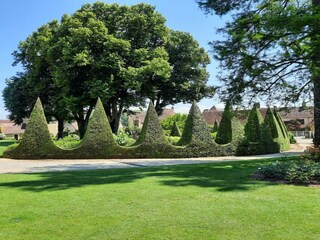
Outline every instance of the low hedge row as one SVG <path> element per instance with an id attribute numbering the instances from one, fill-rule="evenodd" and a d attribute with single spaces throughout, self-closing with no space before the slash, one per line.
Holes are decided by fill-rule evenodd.
<path id="1" fill-rule="evenodd" d="M 230 113 L 226 114 L 227 120 L 223 118 L 230 128 L 228 135 L 228 142 L 224 144 L 219 144 L 214 141 L 211 136 L 210 131 L 196 103 L 192 104 L 182 135 L 176 147 L 170 144 L 164 134 L 153 105 L 150 103 L 141 133 L 136 142 L 131 147 L 123 147 L 118 145 L 114 140 L 110 126 L 101 101 L 98 99 L 95 109 L 90 119 L 87 131 L 79 146 L 72 149 L 62 149 L 55 145 L 50 135 L 40 100 L 38 99 L 35 105 L 29 120 L 28 125 L 23 138 L 18 146 L 11 148 L 4 152 L 3 156 L 16 159 L 78 159 L 133 158 L 154 158 L 189 157 L 217 156 L 234 155 L 239 147 L 244 142 L 244 129 L 242 125 L 233 115 L 229 107 Z M 221 129 L 221 124 L 219 130 Z"/>

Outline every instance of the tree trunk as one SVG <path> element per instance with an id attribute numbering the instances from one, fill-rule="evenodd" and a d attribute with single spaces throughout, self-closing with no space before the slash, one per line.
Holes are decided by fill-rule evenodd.
<path id="1" fill-rule="evenodd" d="M 315 125 L 314 134 L 314 139 L 313 139 L 315 147 L 316 146 L 320 146 L 320 125 L 320 76 L 318 76 L 314 78 L 314 127 Z"/>
<path id="2" fill-rule="evenodd" d="M 78 126 L 79 136 L 81 140 L 84 136 L 86 131 L 85 120 L 82 118 L 76 118 L 77 124 Z"/>
<path id="3" fill-rule="evenodd" d="M 313 56 L 312 60 L 313 66 L 313 82 L 314 88 L 313 92 L 314 96 L 314 137 L 313 142 L 315 146 L 320 146 L 320 92 L 320 76 L 319 72 L 320 70 L 319 61 L 319 57 L 320 47 L 318 38 L 320 34 L 320 28 L 318 23 L 317 23 L 312 26 L 314 34 L 313 33 L 313 37 L 311 40 L 314 45 L 313 48 Z M 320 6 L 320 0 L 312 0 L 312 3 L 314 7 L 319 8 Z M 315 9 L 315 14 L 316 14 L 320 11 L 317 9 Z"/>
<path id="4" fill-rule="evenodd" d="M 91 114 L 93 110 L 93 104 L 92 107 L 91 105 L 85 115 L 83 112 L 83 110 L 77 114 L 74 114 L 75 118 L 76 122 L 77 120 L 79 135 L 80 139 L 82 139 L 84 136 L 86 132 L 88 124 Z"/>
<path id="5" fill-rule="evenodd" d="M 112 131 L 114 134 L 117 134 L 119 128 L 121 115 L 123 110 L 123 104 L 124 103 L 120 102 L 119 107 L 116 103 L 109 105 L 111 104 L 104 104 L 104 108 Z"/>
<path id="6" fill-rule="evenodd" d="M 64 120 L 62 119 L 57 119 L 58 123 L 58 130 L 57 139 L 61 139 L 63 138 L 64 124 Z"/>

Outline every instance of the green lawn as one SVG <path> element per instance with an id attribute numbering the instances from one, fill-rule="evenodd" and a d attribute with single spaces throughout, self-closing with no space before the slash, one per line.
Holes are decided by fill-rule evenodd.
<path id="1" fill-rule="evenodd" d="M 0 158 L 2 155 L 4 150 L 9 146 L 17 142 L 16 140 L 0 140 Z"/>
<path id="2" fill-rule="evenodd" d="M 250 175 L 262 164 L 266 164 L 272 160 L 237 162 L 159 167 L 49 173 L 23 174 L 0 174 L 0 239 L 156 239 L 291 239 L 320 239 L 320 188 L 278 184 L 251 180 Z"/>

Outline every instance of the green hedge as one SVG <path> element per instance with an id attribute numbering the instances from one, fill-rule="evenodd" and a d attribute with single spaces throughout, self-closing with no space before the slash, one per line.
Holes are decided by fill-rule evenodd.
<path id="1" fill-rule="evenodd" d="M 228 113 L 228 119 L 230 128 L 228 137 L 231 134 L 231 139 L 229 143 L 220 145 L 213 141 L 211 135 L 210 131 L 196 103 L 192 104 L 182 135 L 178 143 L 180 146 L 174 146 L 167 141 L 162 129 L 155 110 L 152 104 L 149 105 L 143 127 L 140 135 L 135 144 L 129 147 L 120 147 L 114 140 L 109 123 L 100 99 L 98 100 L 89 122 L 88 128 L 86 133 L 79 145 L 72 149 L 62 149 L 56 146 L 52 140 L 49 132 L 41 103 L 38 99 L 33 110 L 23 139 L 19 145 L 4 152 L 4 157 L 23 159 L 46 159 L 50 158 L 57 159 L 112 158 L 157 158 L 218 156 L 231 155 L 235 154 L 240 144 L 243 143 L 244 129 L 242 125 L 233 115 L 233 113 Z"/>
<path id="2" fill-rule="evenodd" d="M 39 98 L 38 98 L 35 104 L 29 119 L 27 128 L 24 133 L 24 136 L 18 146 L 14 148 L 9 149 L 3 153 L 3 156 L 8 158 L 25 159 L 29 159 L 56 158 L 56 153 L 60 151 L 60 150 L 54 143 L 49 132 L 45 116 L 41 102 Z"/>

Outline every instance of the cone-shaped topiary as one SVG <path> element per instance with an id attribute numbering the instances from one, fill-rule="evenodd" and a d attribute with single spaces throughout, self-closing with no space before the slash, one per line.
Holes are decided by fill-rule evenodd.
<path id="1" fill-rule="evenodd" d="M 231 142 L 232 140 L 232 120 L 234 115 L 232 111 L 232 108 L 230 102 L 227 102 L 225 106 L 224 113 L 223 111 L 222 118 L 220 124 L 215 141 L 219 144 L 226 144 Z"/>
<path id="2" fill-rule="evenodd" d="M 214 125 L 212 129 L 212 131 L 213 133 L 218 132 L 219 126 L 217 120 L 215 120 Z"/>
<path id="3" fill-rule="evenodd" d="M 178 126 L 176 121 L 174 119 L 174 123 L 171 130 L 170 135 L 170 136 L 181 137 L 181 132 Z"/>
<path id="4" fill-rule="evenodd" d="M 143 144 L 147 145 L 158 144 L 162 144 L 167 143 L 163 130 L 159 121 L 158 116 L 154 107 L 152 103 L 150 102 L 145 119 L 144 118 L 144 123 L 139 137 L 134 145 L 138 145 Z"/>
<path id="5" fill-rule="evenodd" d="M 276 111 L 275 110 L 274 114 L 277 121 L 281 129 L 282 134 L 284 139 L 283 148 L 282 150 L 289 150 L 290 148 L 290 138 L 288 130 L 280 114 Z"/>
<path id="6" fill-rule="evenodd" d="M 178 145 L 188 145 L 186 144 L 197 145 L 212 144 L 212 139 L 210 133 L 210 131 L 204 119 L 202 114 L 195 101 L 194 101 L 189 112 L 188 117 L 186 121 L 180 141 L 179 140 Z"/>
<path id="7" fill-rule="evenodd" d="M 245 135 L 246 139 L 250 142 L 260 142 L 261 138 L 261 127 L 263 123 L 263 118 L 260 112 L 256 106 L 257 105 L 255 105 L 250 112 L 249 115 L 247 123 L 246 123 L 244 131 L 245 131 Z"/>
<path id="8" fill-rule="evenodd" d="M 274 142 L 278 144 L 279 146 L 281 151 L 286 150 L 288 150 L 285 142 L 286 142 L 285 138 L 283 136 L 282 131 L 276 118 L 274 115 L 274 114 L 270 108 L 268 108 L 266 113 L 265 120 L 264 118 L 265 125 L 272 137 Z"/>
<path id="9" fill-rule="evenodd" d="M 112 131 L 110 126 L 103 106 L 99 97 L 91 117 L 88 124 L 88 127 L 83 139 L 75 154 L 80 154 L 82 158 L 88 157 L 93 158 L 102 158 L 112 153 L 117 146 L 114 140 Z"/>
<path id="10" fill-rule="evenodd" d="M 268 108 L 265 116 L 264 121 L 273 139 L 279 138 L 281 134 L 281 138 L 282 136 L 281 129 L 271 109 L 269 108 Z"/>
<path id="11" fill-rule="evenodd" d="M 33 159 L 48 158 L 55 157 L 55 153 L 59 151 L 58 147 L 56 147 L 52 140 L 51 135 L 49 131 L 43 109 L 40 99 L 38 98 L 35 104 L 29 119 L 26 130 L 22 139 L 20 143 L 17 147 L 7 150 L 9 151 L 4 152 L 4 156 L 13 158 L 22 159 Z"/>
<path id="12" fill-rule="evenodd" d="M 288 131 L 279 112 L 275 111 L 274 114 L 277 121 L 280 127 L 284 138 L 288 137 Z"/>

